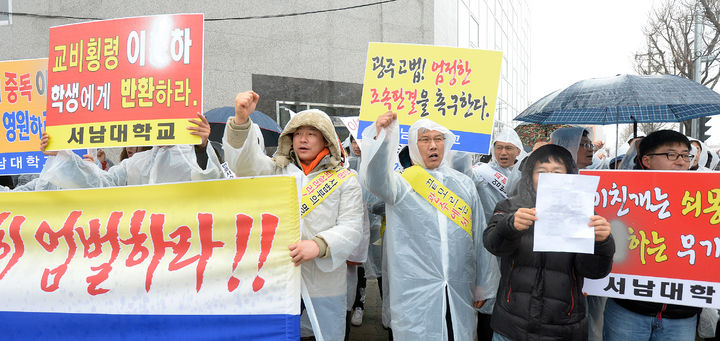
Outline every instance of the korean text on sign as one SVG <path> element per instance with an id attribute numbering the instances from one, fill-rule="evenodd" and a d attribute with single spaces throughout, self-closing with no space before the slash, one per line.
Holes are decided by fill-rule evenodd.
<path id="1" fill-rule="evenodd" d="M 45 127 L 46 111 L 47 76 L 47 58 L 34 59 L 0 62 L 0 116 L 2 123 L 0 130 L 0 174 L 14 174 L 39 173 L 44 165 L 45 159 L 39 151 L 39 142 Z"/>
<path id="2" fill-rule="evenodd" d="M 720 174 L 688 172 L 614 171 L 583 171 L 583 174 L 598 175 L 602 178 L 595 197 L 595 211 L 610 221 L 616 245 L 616 254 L 611 275 L 601 280 L 587 280 L 585 289 L 589 294 L 674 304 L 719 308 L 720 276 L 714 269 L 720 264 L 720 232 L 716 229 L 720 219 L 720 186 L 717 186 Z"/>
<path id="3" fill-rule="evenodd" d="M 173 123 L 175 134 L 150 134 L 149 139 L 142 141 L 143 145 L 195 144 L 199 142 L 199 137 L 191 135 L 185 128 L 191 125 L 187 121 L 202 112 L 203 32 L 203 14 L 179 14 L 106 20 L 53 27 L 50 31 L 47 131 L 51 136 L 49 149 L 67 149 L 91 145 L 95 147 L 135 145 L 141 141 L 120 138 L 82 141 L 77 137 L 82 128 L 87 132 L 92 124 L 99 124 L 107 130 L 111 127 L 127 127 L 140 121 L 155 126 Z"/>
<path id="4" fill-rule="evenodd" d="M 428 118 L 452 130 L 458 139 L 452 149 L 482 153 L 488 153 L 496 103 L 497 90 L 500 74 L 501 52 L 480 50 L 403 44 L 373 43 L 369 45 L 360 118 L 359 136 L 380 115 L 387 111 L 397 112 L 401 129 L 405 129 L 420 118 Z M 408 143 L 401 135 L 401 144 Z"/>

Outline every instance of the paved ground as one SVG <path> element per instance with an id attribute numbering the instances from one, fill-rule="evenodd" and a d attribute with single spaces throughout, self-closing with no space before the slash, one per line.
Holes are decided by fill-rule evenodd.
<path id="1" fill-rule="evenodd" d="M 373 341 L 380 340 L 384 341 L 389 340 L 389 332 L 382 327 L 381 316 L 381 308 L 382 306 L 378 288 L 378 284 L 377 280 L 367 280 L 366 297 L 364 316 L 362 325 L 358 327 L 351 326 L 350 337 L 350 341 Z M 696 337 L 695 341 L 702 341 L 705 339 L 698 337 Z"/>
<path id="2" fill-rule="evenodd" d="M 352 341 L 379 340 L 388 340 L 388 331 L 382 327 L 381 316 L 381 301 L 379 293 L 377 280 L 368 280 L 367 282 L 365 307 L 363 320 L 363 324 L 359 327 L 351 326 L 350 339 Z"/>

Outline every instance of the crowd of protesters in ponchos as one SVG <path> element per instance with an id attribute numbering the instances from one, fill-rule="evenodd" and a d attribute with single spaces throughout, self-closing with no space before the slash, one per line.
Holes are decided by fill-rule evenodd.
<path id="1" fill-rule="evenodd" d="M 612 151 L 597 148 L 588 129 L 580 127 L 561 127 L 548 136 L 536 136 L 535 141 L 523 143 L 513 128 L 496 124 L 488 162 L 477 161 L 480 155 L 451 151 L 456 136 L 442 125 L 424 118 L 410 126 L 407 146 L 398 154 L 399 125 L 395 112 L 380 113 L 375 123 L 363 131 L 360 143 L 351 136 L 341 144 L 330 116 L 316 109 L 299 112 L 282 129 L 274 155 L 266 155 L 262 132 L 250 118 L 260 96 L 249 90 L 235 97 L 235 116 L 228 118 L 221 149 L 208 142 L 210 126 L 202 114 L 192 121 L 191 134 L 201 136 L 202 144 L 123 148 L 121 161 L 114 166 L 103 153 L 81 157 L 69 151 L 45 151 L 51 137 L 44 133 L 40 147 L 49 156 L 41 175 L 16 178 L 0 191 L 32 191 L 105 187 L 219 179 L 225 177 L 221 164 L 225 161 L 237 176 L 292 175 L 304 186 L 323 172 L 349 170 L 353 175 L 301 219 L 301 241 L 288 246 L 289 261 L 301 267 L 303 283 L 310 295 L 302 302 L 301 336 L 306 339 L 347 340 L 353 325 L 362 325 L 366 280 L 377 279 L 382 301 L 382 325 L 395 340 L 693 340 L 701 309 L 690 307 L 582 295 L 583 278 L 602 278 L 610 273 L 615 247 L 608 220 L 595 214 L 587 222 L 595 232 L 594 254 L 533 252 L 536 193 L 539 173 L 577 174 L 580 168 L 695 171 L 714 172 L 720 159 L 705 143 L 665 129 L 629 141 L 611 158 Z M 433 179 L 467 204 L 472 216 L 466 227 L 439 211 L 418 192 L 402 169 Z"/>

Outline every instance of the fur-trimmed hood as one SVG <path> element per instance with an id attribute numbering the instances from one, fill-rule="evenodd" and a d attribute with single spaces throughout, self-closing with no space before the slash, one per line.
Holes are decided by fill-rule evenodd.
<path id="1" fill-rule="evenodd" d="M 278 167 L 284 167 L 295 161 L 295 156 L 292 150 L 292 137 L 294 132 L 302 126 L 311 126 L 319 130 L 328 144 L 328 147 L 330 151 L 329 160 L 328 168 L 332 169 L 340 166 L 343 159 L 339 139 L 335 132 L 334 126 L 329 116 L 325 113 L 317 109 L 309 109 L 297 113 L 286 125 L 279 137 L 277 150 L 272 159 Z"/>

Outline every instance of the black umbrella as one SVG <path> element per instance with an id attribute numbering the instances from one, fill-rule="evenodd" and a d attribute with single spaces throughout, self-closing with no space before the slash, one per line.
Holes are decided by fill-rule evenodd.
<path id="1" fill-rule="evenodd" d="M 227 121 L 229 117 L 235 116 L 234 107 L 227 106 L 225 107 L 215 108 L 206 112 L 205 115 L 211 127 L 210 140 L 221 143 Z M 261 128 L 266 148 L 267 147 L 276 147 L 282 128 L 271 118 L 267 115 L 259 111 L 255 111 L 250 115 L 250 119 Z"/>

